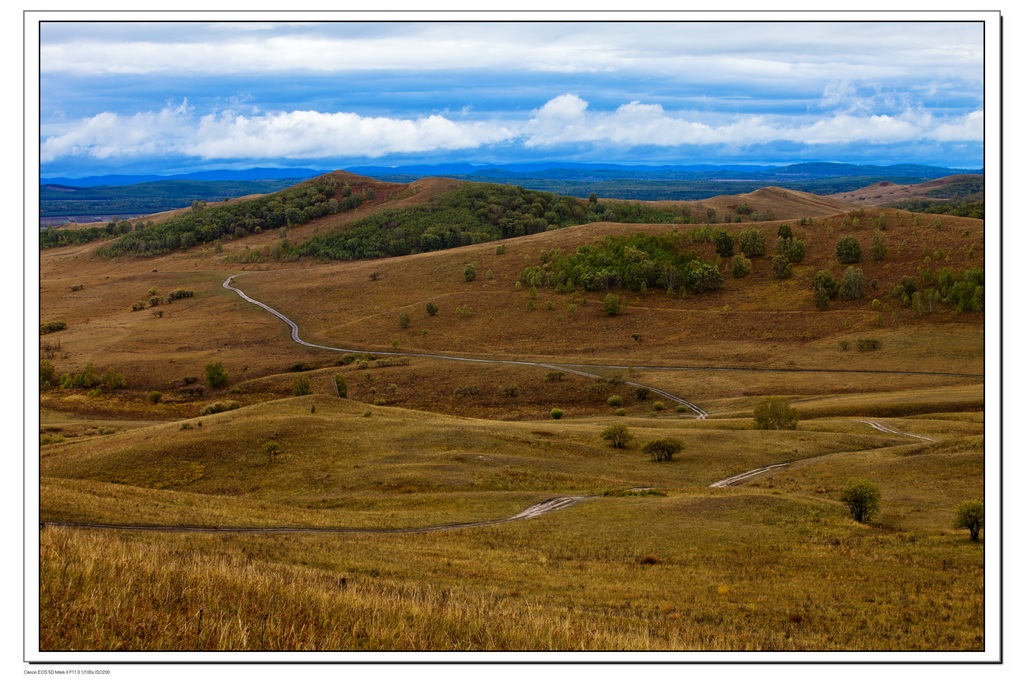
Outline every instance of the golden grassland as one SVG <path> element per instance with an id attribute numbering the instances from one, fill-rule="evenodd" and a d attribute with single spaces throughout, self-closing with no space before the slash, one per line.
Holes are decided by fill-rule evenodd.
<path id="1" fill-rule="evenodd" d="M 53 521 L 204 527 L 346 528 L 360 532 L 277 534 L 106 530 L 45 525 L 40 531 L 40 650 L 98 650 L 981 650 L 984 646 L 984 545 L 951 528 L 954 506 L 984 493 L 984 315 L 938 311 L 921 317 L 892 299 L 893 285 L 922 268 L 967 268 L 985 263 L 982 221 L 885 211 L 889 256 L 859 263 L 872 287 L 867 298 L 815 311 L 809 283 L 820 268 L 841 275 L 833 244 L 842 234 L 857 234 L 866 253 L 880 209 L 858 214 L 859 228 L 834 200 L 769 189 L 739 198 L 714 198 L 707 205 L 747 202 L 780 218 L 762 225 L 770 239 L 784 219 L 807 244 L 807 258 L 787 281 L 773 279 L 769 258 L 755 259 L 753 274 L 706 296 L 624 293 L 624 314 L 606 317 L 597 295 L 516 288 L 518 273 L 550 249 L 570 250 L 610 234 L 668 230 L 674 226 L 595 224 L 509 240 L 499 255 L 494 243 L 382 261 L 239 264 L 241 255 L 277 239 L 267 233 L 150 259 L 97 259 L 91 245 L 48 250 L 41 255 L 41 320 L 65 320 L 67 329 L 40 338 L 58 373 L 79 371 L 88 362 L 124 372 L 129 388 L 114 392 L 46 391 L 41 394 L 40 519 Z M 295 345 L 285 324 L 220 285 L 236 273 L 235 285 L 298 322 L 303 338 L 326 345 L 406 354 L 400 365 Z M 870 478 L 882 489 L 881 513 L 867 524 L 854 523 L 839 496 L 848 478 Z M 571 508 L 513 523 L 418 533 L 396 531 L 503 518 L 554 496 L 587 496 Z M 794 431 L 755 431 L 752 409 L 768 395 L 786 396 L 803 417 Z M 221 360 L 231 381 L 197 399 L 171 386 Z M 430 359 L 417 352 L 555 362 L 566 374 L 552 378 L 552 368 Z M 704 421 L 657 394 L 639 395 L 627 381 L 657 387 L 695 402 L 712 414 Z M 391 197 L 392 204 L 415 204 L 451 186 L 449 181 L 422 181 Z M 659 438 L 678 438 L 685 446 L 672 462 L 652 462 L 640 446 Z M 151 290 L 194 289 L 195 297 L 132 312 Z M 623 450 L 610 448 L 599 433 L 614 422 L 626 424 L 636 438 Z M 792 463 L 735 487 L 708 488 L 719 479 L 777 463 Z M 331 217 L 288 233 L 291 241 L 343 225 Z M 880 432 L 857 420 L 869 418 L 934 442 Z M 204 405 L 237 400 L 238 410 L 201 416 Z M 298 377 L 309 377 L 311 395 L 292 396 Z M 879 340 L 877 351 L 856 351 L 862 338 Z M 336 397 L 334 377 L 347 382 L 348 398 Z M 475 263 L 477 280 L 464 282 L 465 264 Z M 711 259 L 712 245 L 694 244 L 694 250 Z"/>

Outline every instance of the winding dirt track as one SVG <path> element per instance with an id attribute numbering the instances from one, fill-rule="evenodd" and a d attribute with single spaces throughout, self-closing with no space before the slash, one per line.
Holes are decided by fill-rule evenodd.
<path id="1" fill-rule="evenodd" d="M 710 488 L 721 488 L 738 485 L 771 471 L 789 466 L 793 462 L 785 462 L 754 469 L 710 484 Z M 861 423 L 888 434 L 932 442 L 937 442 L 934 438 L 898 431 L 879 422 L 870 420 L 852 420 L 856 422 Z"/>
<path id="2" fill-rule="evenodd" d="M 372 353 L 376 355 L 386 355 L 427 358 L 463 362 L 514 365 L 548 368 L 591 378 L 600 378 L 600 376 L 577 369 L 554 364 L 519 360 L 503 360 L 450 355 L 409 352 L 393 352 L 333 347 L 309 342 L 300 338 L 298 324 L 272 307 L 249 296 L 233 284 L 233 279 L 238 275 L 232 275 L 225 280 L 222 286 L 233 291 L 244 300 L 262 308 L 287 324 L 291 329 L 291 338 L 298 344 L 312 348 L 348 353 Z M 658 388 L 626 380 L 626 386 L 643 388 L 670 400 L 685 405 L 695 413 L 697 419 L 704 419 L 709 414 L 692 402 Z M 597 368 L 618 369 L 618 366 L 588 366 Z"/>
<path id="3" fill-rule="evenodd" d="M 458 523 L 421 527 L 391 529 L 340 527 L 202 527 L 158 525 L 102 524 L 95 523 L 52 521 L 41 520 L 40 526 L 70 527 L 75 528 L 139 531 L 213 533 L 279 534 L 296 533 L 360 534 L 411 534 L 453 530 L 466 528 L 488 526 L 535 518 L 539 516 L 569 507 L 581 501 L 593 498 L 596 496 L 570 496 L 552 498 L 536 504 L 510 517 L 494 520 Z"/>

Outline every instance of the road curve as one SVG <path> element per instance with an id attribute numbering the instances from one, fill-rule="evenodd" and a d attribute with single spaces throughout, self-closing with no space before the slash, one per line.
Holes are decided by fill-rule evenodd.
<path id="1" fill-rule="evenodd" d="M 744 483 L 748 480 L 773 470 L 786 467 L 793 463 L 787 462 L 757 468 L 710 484 L 710 488 L 721 488 L 738 485 Z M 867 425 L 888 434 L 932 442 L 937 442 L 934 438 L 898 431 L 876 421 L 870 420 L 852 420 Z"/>
<path id="2" fill-rule="evenodd" d="M 929 437 L 898 431 L 876 421 L 866 420 L 853 420 L 856 422 L 862 423 L 882 432 L 894 435 L 917 439 L 931 442 L 935 442 L 936 439 Z"/>
<path id="3" fill-rule="evenodd" d="M 376 355 L 389 356 L 417 357 L 462 362 L 514 365 L 548 368 L 592 378 L 600 378 L 600 376 L 580 370 L 549 363 L 514 360 L 505 360 L 416 352 L 395 352 L 333 347 L 309 342 L 300 338 L 298 325 L 288 317 L 268 305 L 249 296 L 232 283 L 236 275 L 232 275 L 225 280 L 222 286 L 233 291 L 244 300 L 261 308 L 283 321 L 290 327 L 292 340 L 301 345 L 312 348 L 347 353 L 372 353 Z M 692 402 L 658 388 L 627 380 L 626 385 L 639 388 L 644 388 L 667 399 L 684 405 L 695 413 L 697 419 L 704 419 L 709 414 Z"/>
<path id="4" fill-rule="evenodd" d="M 445 531 L 475 527 L 489 526 L 534 518 L 569 507 L 581 501 L 594 498 L 597 496 L 566 496 L 552 498 L 533 505 L 514 515 L 502 519 L 447 524 L 430 526 L 392 529 L 340 527 L 206 527 L 163 525 L 108 524 L 41 520 L 40 527 L 51 526 L 60 527 L 130 531 L 146 531 L 192 533 L 232 533 L 255 534 L 317 533 L 328 534 L 409 534 Z"/>

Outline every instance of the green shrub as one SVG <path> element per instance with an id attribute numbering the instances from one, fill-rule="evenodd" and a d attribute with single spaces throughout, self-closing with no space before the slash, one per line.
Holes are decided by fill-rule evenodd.
<path id="1" fill-rule="evenodd" d="M 843 490 L 840 498 L 842 502 L 846 503 L 855 520 L 860 523 L 868 520 L 880 511 L 879 503 L 881 498 L 881 492 L 878 486 L 869 481 L 861 479 L 850 479 Z"/>
<path id="2" fill-rule="evenodd" d="M 339 374 L 334 375 L 334 382 L 337 394 L 341 398 L 348 398 L 347 387 L 347 382 L 345 378 Z"/>
<path id="3" fill-rule="evenodd" d="M 464 280 L 467 282 L 471 282 L 475 279 L 477 274 L 476 269 L 474 264 L 470 263 L 465 265 L 464 272 Z"/>
<path id="4" fill-rule="evenodd" d="M 565 374 L 563 371 L 553 370 L 547 373 L 546 378 L 546 382 L 559 382 L 563 380 Z"/>
<path id="5" fill-rule="evenodd" d="M 750 274 L 752 267 L 751 259 L 745 258 L 742 254 L 738 254 L 733 257 L 732 264 L 732 276 L 737 279 L 745 277 Z"/>
<path id="6" fill-rule="evenodd" d="M 671 461 L 674 455 L 683 449 L 683 443 L 676 439 L 668 438 L 649 442 L 643 446 L 643 452 L 651 457 L 652 461 L 659 462 L 664 462 Z"/>
<path id="7" fill-rule="evenodd" d="M 662 411 L 666 408 L 665 407 L 664 403 L 660 401 L 657 401 L 653 403 L 652 408 L 656 411 Z"/>
<path id="8" fill-rule="evenodd" d="M 433 317 L 437 314 L 439 310 L 436 304 L 432 302 L 428 302 L 426 305 L 426 312 L 429 316 Z"/>
<path id="9" fill-rule="evenodd" d="M 401 311 L 398 316 L 398 323 L 400 328 L 404 329 L 408 327 L 411 321 L 409 314 L 405 311 Z"/>
<path id="10" fill-rule="evenodd" d="M 740 232 L 739 241 L 740 252 L 751 258 L 763 256 L 767 253 L 766 238 L 764 231 L 759 228 L 750 227 Z"/>
<path id="11" fill-rule="evenodd" d="M 628 443 L 634 438 L 626 425 L 619 423 L 611 425 L 601 432 L 601 437 L 607 441 L 612 448 L 623 449 L 627 447 Z"/>
<path id="12" fill-rule="evenodd" d="M 562 418 L 564 414 L 563 410 L 556 408 L 552 409 L 550 414 L 552 419 L 558 420 Z"/>
<path id="13" fill-rule="evenodd" d="M 779 397 L 769 397 L 757 405 L 754 410 L 754 418 L 755 428 L 765 430 L 791 430 L 796 429 L 799 418 L 799 412 L 791 406 L 789 402 Z"/>
<path id="14" fill-rule="evenodd" d="M 856 343 L 858 351 L 864 352 L 877 350 L 880 348 L 881 344 L 880 340 L 871 338 L 865 338 L 861 339 L 858 339 Z"/>
<path id="15" fill-rule="evenodd" d="M 612 294 L 605 295 L 602 305 L 603 305 L 603 309 L 606 315 L 611 316 L 617 315 L 620 311 L 621 306 L 619 296 Z"/>
<path id="16" fill-rule="evenodd" d="M 786 256 L 782 254 L 776 254 L 772 261 L 774 276 L 779 279 L 786 279 L 792 277 L 793 273 L 792 265 Z"/>
<path id="17" fill-rule="evenodd" d="M 47 359 L 40 359 L 40 388 L 44 390 L 52 387 L 56 380 L 56 374 L 55 369 L 51 362 Z"/>
<path id="18" fill-rule="evenodd" d="M 862 269 L 852 266 L 847 268 L 844 273 L 839 293 L 840 298 L 847 300 L 854 300 L 863 297 L 865 293 L 865 279 Z"/>
<path id="19" fill-rule="evenodd" d="M 205 407 L 200 411 L 200 415 L 209 415 L 234 410 L 240 408 L 241 406 L 238 402 L 230 400 L 228 401 L 219 401 Z"/>
<path id="20" fill-rule="evenodd" d="M 979 535 L 984 525 L 984 504 L 983 500 L 969 500 L 959 503 L 956 509 L 953 524 L 953 528 L 958 529 L 965 529 L 969 531 L 970 535 L 970 540 L 975 542 L 979 541 Z"/>
<path id="21" fill-rule="evenodd" d="M 42 323 L 40 326 L 40 335 L 44 335 L 63 330 L 67 328 L 67 324 L 63 321 L 51 321 L 46 323 Z"/>
<path id="22" fill-rule="evenodd" d="M 848 235 L 839 238 L 836 243 L 836 256 L 841 263 L 848 264 L 860 262 L 862 258 L 862 252 L 860 244 L 856 237 L 852 235 Z"/>
<path id="23" fill-rule="evenodd" d="M 147 395 L 147 399 L 150 403 L 155 404 L 159 403 L 162 399 L 162 395 L 160 391 L 152 390 Z"/>
<path id="24" fill-rule="evenodd" d="M 310 379 L 308 375 L 303 375 L 296 378 L 293 383 L 292 395 L 297 396 L 303 396 L 311 394 Z"/>
<path id="25" fill-rule="evenodd" d="M 617 395 L 612 395 L 607 400 L 607 404 L 611 407 L 621 407 L 623 404 L 623 400 L 621 396 Z"/>
<path id="26" fill-rule="evenodd" d="M 718 255 L 725 258 L 734 256 L 734 241 L 731 235 L 725 229 L 719 229 L 714 232 L 715 251 Z"/>
<path id="27" fill-rule="evenodd" d="M 205 368 L 207 383 L 211 388 L 220 388 L 224 386 L 228 383 L 228 376 L 221 362 L 218 361 L 207 364 Z"/>

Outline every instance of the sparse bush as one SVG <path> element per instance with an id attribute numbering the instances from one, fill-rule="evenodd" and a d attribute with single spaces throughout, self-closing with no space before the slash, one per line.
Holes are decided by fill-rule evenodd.
<path id="1" fill-rule="evenodd" d="M 881 491 L 877 485 L 869 481 L 861 479 L 850 479 L 841 493 L 841 501 L 847 505 L 855 520 L 860 523 L 868 520 L 880 511 Z"/>
<path id="2" fill-rule="evenodd" d="M 841 263 L 848 264 L 860 262 L 862 258 L 862 252 L 860 244 L 856 237 L 852 235 L 848 235 L 839 238 L 836 243 L 836 256 Z"/>
<path id="3" fill-rule="evenodd" d="M 768 397 L 754 408 L 754 418 L 755 428 L 765 430 L 789 430 L 796 429 L 799 418 L 799 412 L 784 399 L 777 397 Z"/>
<path id="4" fill-rule="evenodd" d="M 683 444 L 678 439 L 667 438 L 649 442 L 643 446 L 643 452 L 651 457 L 651 460 L 657 462 L 664 462 L 671 461 L 674 455 L 683 450 Z"/>
<path id="5" fill-rule="evenodd" d="M 774 276 L 779 279 L 786 279 L 792 277 L 793 273 L 792 265 L 786 256 L 782 254 L 776 254 L 772 261 Z"/>
<path id="6" fill-rule="evenodd" d="M 64 330 L 68 327 L 65 321 L 51 321 L 46 323 L 42 323 L 40 326 L 40 335 L 44 335 Z"/>
<path id="7" fill-rule="evenodd" d="M 341 375 L 337 373 L 334 377 L 334 383 L 337 394 L 340 398 L 348 398 L 347 387 L 347 380 Z"/>
<path id="8" fill-rule="evenodd" d="M 119 389 L 125 388 L 127 384 L 123 374 L 113 369 L 107 368 L 100 377 L 100 383 L 105 390 L 112 391 Z"/>
<path id="9" fill-rule="evenodd" d="M 714 232 L 715 249 L 717 254 L 724 258 L 730 257 L 734 255 L 734 241 L 731 235 L 725 229 L 719 229 Z"/>
<path id="10" fill-rule="evenodd" d="M 398 323 L 400 328 L 405 329 L 409 326 L 411 321 L 408 312 L 403 311 L 398 314 Z"/>
<path id="11" fill-rule="evenodd" d="M 45 359 L 40 359 L 40 388 L 43 390 L 49 389 L 54 383 L 56 379 L 56 375 L 55 368 L 49 360 Z"/>
<path id="12" fill-rule="evenodd" d="M 764 232 L 759 228 L 750 227 L 740 232 L 739 241 L 740 252 L 751 258 L 763 256 L 767 253 L 766 237 Z"/>
<path id="13" fill-rule="evenodd" d="M 162 394 L 158 391 L 154 390 L 149 392 L 147 396 L 147 400 L 152 404 L 158 404 L 162 398 Z"/>
<path id="14" fill-rule="evenodd" d="M 745 277 L 750 274 L 752 267 L 751 259 L 745 258 L 742 254 L 738 254 L 733 257 L 732 264 L 732 276 L 737 279 Z"/>
<path id="15" fill-rule="evenodd" d="M 645 401 L 649 399 L 650 393 L 649 388 L 645 387 L 636 387 L 635 393 L 637 400 L 641 401 Z"/>
<path id="16" fill-rule="evenodd" d="M 477 274 L 476 269 L 474 264 L 470 263 L 465 265 L 464 272 L 464 280 L 469 283 L 475 279 Z"/>
<path id="17" fill-rule="evenodd" d="M 507 398 L 514 398 L 518 396 L 519 391 L 517 386 L 513 385 L 504 385 L 501 390 L 501 395 Z"/>
<path id="18" fill-rule="evenodd" d="M 877 229 L 873 234 L 872 239 L 871 251 L 872 257 L 875 261 L 881 261 L 885 259 L 888 253 L 887 239 L 884 233 Z"/>
<path id="19" fill-rule="evenodd" d="M 871 338 L 864 338 L 856 340 L 857 350 L 863 352 L 879 350 L 881 344 L 880 340 Z"/>
<path id="20" fill-rule="evenodd" d="M 546 378 L 546 382 L 559 382 L 563 380 L 565 374 L 563 371 L 553 370 L 547 373 Z"/>
<path id="21" fill-rule="evenodd" d="M 169 300 L 174 300 L 186 298 L 190 298 L 194 296 L 194 292 L 192 290 L 180 289 L 171 291 L 168 295 Z"/>
<path id="22" fill-rule="evenodd" d="M 224 386 L 228 383 L 228 376 L 221 362 L 217 361 L 206 365 L 205 371 L 208 385 L 212 388 L 220 388 Z"/>
<path id="23" fill-rule="evenodd" d="M 619 408 L 614 411 L 615 416 L 624 416 L 626 415 L 626 411 L 622 408 Z"/>
<path id="24" fill-rule="evenodd" d="M 235 401 L 230 400 L 228 401 L 219 401 L 205 407 L 200 411 L 200 415 L 209 415 L 234 410 L 241 407 L 239 403 Z"/>
<path id="25" fill-rule="evenodd" d="M 437 314 L 439 310 L 437 305 L 432 302 L 428 302 L 426 305 L 426 312 L 429 316 L 433 317 Z"/>
<path id="26" fill-rule="evenodd" d="M 656 411 L 662 411 L 666 408 L 665 407 L 664 403 L 660 401 L 657 401 L 653 403 L 652 408 Z"/>
<path id="27" fill-rule="evenodd" d="M 969 500 L 959 503 L 955 511 L 953 526 L 954 529 L 965 529 L 969 531 L 971 541 L 975 542 L 979 541 L 979 535 L 984 525 L 984 500 Z"/>
<path id="28" fill-rule="evenodd" d="M 308 375 L 301 375 L 303 376 L 296 377 L 293 383 L 292 395 L 297 396 L 303 396 L 311 394 L 310 383 L 310 379 Z"/>
<path id="29" fill-rule="evenodd" d="M 617 395 L 612 395 L 607 400 L 607 404 L 611 407 L 621 407 L 623 404 L 623 400 L 621 396 Z"/>
<path id="30" fill-rule="evenodd" d="M 550 414 L 551 418 L 557 420 L 562 418 L 564 414 L 563 410 L 556 408 L 552 409 Z"/>
<path id="31" fill-rule="evenodd" d="M 498 246 L 497 244 L 495 251 L 496 255 L 502 255 L 506 252 L 506 248 L 505 244 L 499 244 Z"/>
<path id="32" fill-rule="evenodd" d="M 280 448 L 277 442 L 271 441 L 264 445 L 264 451 L 268 457 L 269 463 L 274 463 L 279 455 L 280 453 Z"/>
<path id="33" fill-rule="evenodd" d="M 845 300 L 854 300 L 863 297 L 865 293 L 865 279 L 862 269 L 850 266 L 845 270 L 838 295 Z"/>
<path id="34" fill-rule="evenodd" d="M 614 316 L 619 314 L 621 306 L 619 296 L 612 294 L 607 294 L 602 303 L 605 314 L 609 316 Z"/>
<path id="35" fill-rule="evenodd" d="M 601 437 L 607 441 L 612 448 L 623 449 L 627 447 L 628 443 L 634 438 L 626 425 L 619 423 L 611 425 L 601 432 Z"/>
<path id="36" fill-rule="evenodd" d="M 470 385 L 455 390 L 454 395 L 461 398 L 478 396 L 480 393 L 480 388 L 474 385 Z"/>

